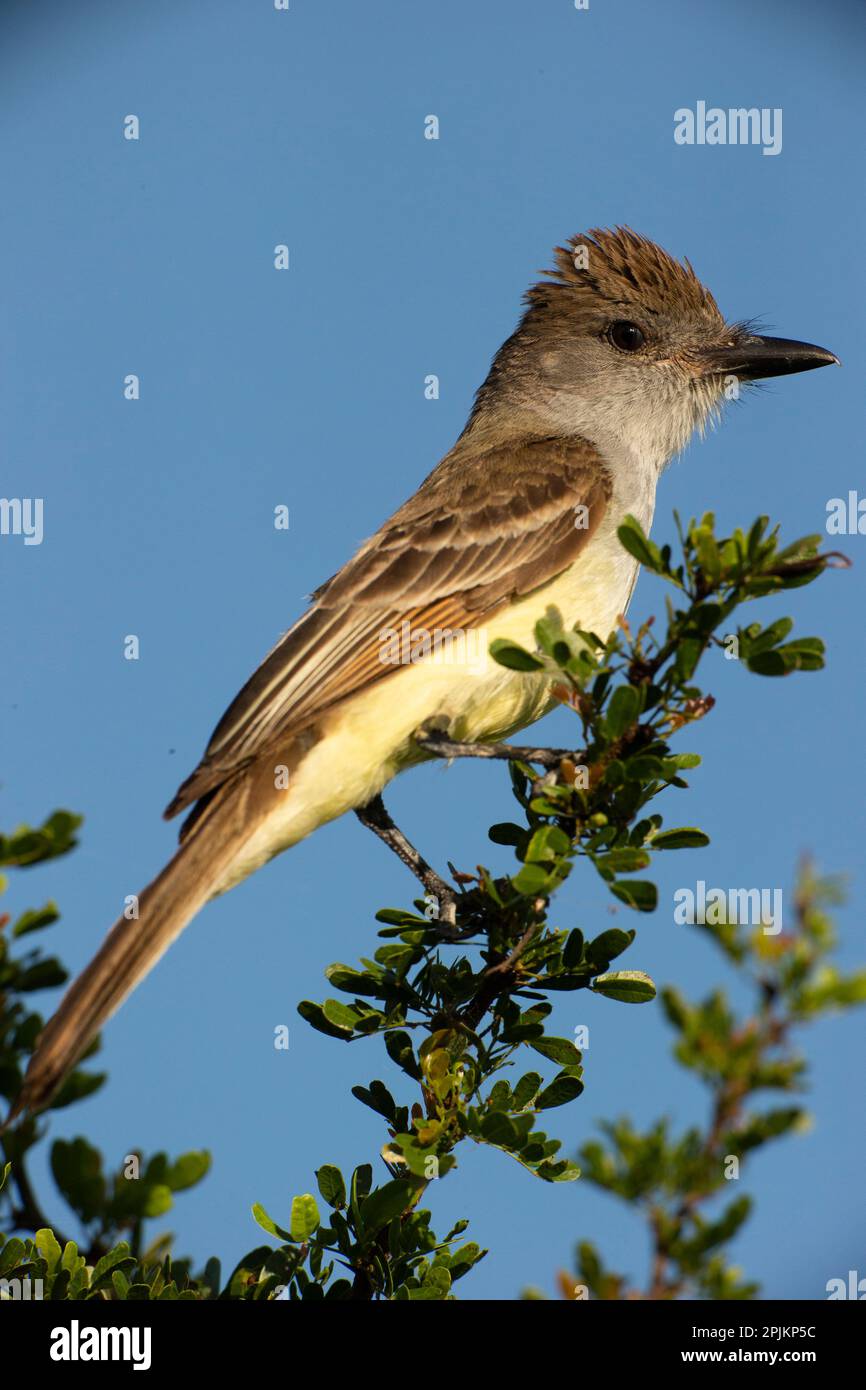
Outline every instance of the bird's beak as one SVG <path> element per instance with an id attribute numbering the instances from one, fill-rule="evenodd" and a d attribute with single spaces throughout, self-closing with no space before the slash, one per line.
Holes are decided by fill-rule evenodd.
<path id="1" fill-rule="evenodd" d="M 709 349 L 701 355 L 702 366 L 708 375 L 729 374 L 748 381 L 796 373 L 832 364 L 839 364 L 839 359 L 831 352 L 819 346 L 795 340 L 743 334 L 735 344 Z"/>

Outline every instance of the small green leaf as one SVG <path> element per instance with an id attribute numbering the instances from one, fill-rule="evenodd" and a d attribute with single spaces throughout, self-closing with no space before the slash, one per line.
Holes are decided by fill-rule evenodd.
<path id="1" fill-rule="evenodd" d="M 59 1242 L 51 1229 L 46 1227 L 37 1231 L 33 1237 L 35 1246 L 45 1261 L 48 1275 L 53 1274 L 60 1264 L 62 1257 L 62 1252 Z"/>
<path id="2" fill-rule="evenodd" d="M 791 668 L 777 649 L 761 652 L 747 658 L 745 664 L 751 672 L 767 677 L 777 677 L 786 675 Z"/>
<path id="3" fill-rule="evenodd" d="M 292 1202 L 290 1222 L 290 1230 L 292 1239 L 299 1242 L 307 1241 L 314 1233 L 320 1224 L 320 1217 L 316 1201 L 312 1194 L 304 1194 L 294 1198 Z"/>
<path id="4" fill-rule="evenodd" d="M 167 1168 L 166 1183 L 172 1192 L 187 1190 L 201 1181 L 211 1168 L 211 1158 L 209 1152 L 204 1151 L 190 1151 L 182 1155 Z"/>
<path id="5" fill-rule="evenodd" d="M 643 972 L 634 970 L 626 970 L 597 976 L 591 986 L 593 991 L 611 999 L 632 1003 L 642 1003 L 654 999 L 657 990 L 650 977 Z"/>
<path id="6" fill-rule="evenodd" d="M 90 1289 L 96 1289 L 103 1280 L 111 1278 L 112 1271 L 116 1270 L 127 1271 L 135 1267 L 137 1261 L 132 1255 L 128 1243 L 122 1242 L 99 1259 L 94 1268 L 90 1281 Z"/>
<path id="7" fill-rule="evenodd" d="M 520 1079 L 514 1088 L 512 1105 L 515 1110 L 520 1111 L 528 1105 L 541 1087 L 543 1078 L 539 1073 L 529 1072 Z"/>
<path id="8" fill-rule="evenodd" d="M 568 835 L 557 826 L 547 825 L 535 831 L 531 837 L 524 856 L 527 863 L 532 864 L 548 861 L 552 861 L 568 853 L 571 846 L 571 841 Z"/>
<path id="9" fill-rule="evenodd" d="M 13 937 L 19 937 L 29 932 L 47 927 L 57 921 L 60 915 L 56 903 L 49 901 L 43 908 L 24 912 L 16 921 L 12 931 Z"/>
<path id="10" fill-rule="evenodd" d="M 620 880 L 610 885 L 610 891 L 618 898 L 628 906 L 638 911 L 647 912 L 654 911 L 657 905 L 658 895 L 656 885 L 649 881 L 631 880 Z"/>
<path id="11" fill-rule="evenodd" d="M 685 848 L 699 848 L 707 846 L 710 842 L 709 836 L 699 829 L 694 827 L 680 827 L 661 832 L 654 836 L 650 843 L 653 850 L 669 850 Z"/>
<path id="12" fill-rule="evenodd" d="M 321 1195 L 330 1207 L 336 1210 L 344 1208 L 346 1204 L 346 1188 L 344 1179 L 339 1168 L 333 1165 L 323 1165 L 316 1173 L 317 1182 Z"/>
<path id="13" fill-rule="evenodd" d="M 358 1012 L 355 1008 L 345 1005 L 337 1000 L 329 999 L 324 1002 L 323 1009 L 324 1016 L 329 1023 L 348 1032 L 352 1032 L 359 1017 Z"/>
<path id="14" fill-rule="evenodd" d="M 417 1183 L 401 1178 L 392 1180 L 369 1194 L 361 1207 L 361 1222 L 365 1236 L 369 1237 L 374 1235 L 396 1217 L 401 1215 L 410 1204 L 417 1190 Z"/>
<path id="15" fill-rule="evenodd" d="M 364 1104 L 388 1120 L 393 1120 L 396 1112 L 396 1103 L 390 1093 L 381 1081 L 373 1080 L 368 1088 L 357 1086 L 352 1087 L 352 1094 Z"/>
<path id="16" fill-rule="evenodd" d="M 282 1240 L 289 1240 L 294 1239 L 290 1234 L 274 1222 L 260 1203 L 254 1203 L 252 1209 L 252 1215 L 259 1226 L 270 1234 Z"/>
<path id="17" fill-rule="evenodd" d="M 617 531 L 617 535 L 622 546 L 643 565 L 652 570 L 658 570 L 661 566 L 661 555 L 657 546 L 649 540 L 640 524 L 634 516 L 629 514 L 624 519 Z"/>
<path id="18" fill-rule="evenodd" d="M 544 661 L 507 639 L 501 638 L 491 642 L 489 650 L 491 655 L 497 663 L 509 669 L 523 672 L 536 671 L 544 668 Z"/>
<path id="19" fill-rule="evenodd" d="M 604 965 L 624 952 L 632 942 L 635 936 L 634 929 L 628 932 L 613 928 L 602 933 L 587 945 L 587 959 L 595 965 Z"/>
<path id="20" fill-rule="evenodd" d="M 637 689 L 631 685 L 622 685 L 615 689 L 606 710 L 605 721 L 605 731 L 611 739 L 619 739 L 637 718 L 640 710 L 640 698 Z"/>
<path id="21" fill-rule="evenodd" d="M 489 828 L 488 837 L 494 843 L 516 847 L 522 844 L 528 832 L 524 828 L 512 823 L 497 823 Z"/>
<path id="22" fill-rule="evenodd" d="M 351 1036 L 351 1031 L 343 1027 L 330 1022 L 321 1006 L 313 1001 L 305 1000 L 297 1005 L 298 1012 L 312 1027 L 326 1035 L 346 1040 Z"/>
<path id="23" fill-rule="evenodd" d="M 385 1035 L 385 1047 L 391 1060 L 398 1066 L 411 1078 L 417 1081 L 421 1081 L 421 1073 L 414 1053 L 412 1041 L 408 1033 L 401 1030 L 389 1030 Z"/>
<path id="24" fill-rule="evenodd" d="M 480 1123 L 481 1136 L 485 1141 L 498 1147 L 513 1150 L 519 1147 L 521 1143 L 520 1133 L 510 1118 L 503 1111 L 493 1110 L 484 1115 Z"/>
<path id="25" fill-rule="evenodd" d="M 530 1040 L 529 1045 L 538 1053 L 562 1066 L 573 1066 L 579 1064 L 581 1060 L 581 1053 L 570 1039 L 546 1036 L 542 1038 Z"/>
<path id="26" fill-rule="evenodd" d="M 544 867 L 540 864 L 526 863 L 517 874 L 512 877 L 511 882 L 516 892 L 523 896 L 544 895 L 550 892 L 554 880 L 550 869 Z"/>
<path id="27" fill-rule="evenodd" d="M 693 674 L 701 655 L 702 645 L 698 639 L 685 639 L 678 648 L 675 660 L 675 668 L 681 683 L 689 680 Z"/>
<path id="28" fill-rule="evenodd" d="M 539 647 L 548 655 L 553 655 L 555 646 L 564 640 L 566 635 L 561 614 L 557 609 L 551 607 L 544 617 L 535 624 L 534 633 Z"/>
<path id="29" fill-rule="evenodd" d="M 584 943 L 583 933 L 578 929 L 574 929 L 570 932 L 563 948 L 562 961 L 566 969 L 570 969 L 579 966 L 583 957 Z"/>
<path id="30" fill-rule="evenodd" d="M 539 1110 L 557 1107 L 568 1103 L 580 1095 L 584 1088 L 581 1080 L 567 1072 L 562 1072 L 540 1093 L 535 1102 L 535 1108 Z"/>

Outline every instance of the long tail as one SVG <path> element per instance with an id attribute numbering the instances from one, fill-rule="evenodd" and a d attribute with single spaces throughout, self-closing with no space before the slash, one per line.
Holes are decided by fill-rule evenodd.
<path id="1" fill-rule="evenodd" d="M 20 1093 L 6 1121 L 6 1126 L 23 1110 L 34 1112 L 43 1109 L 107 1019 L 114 1013 L 208 899 L 213 896 L 240 848 L 256 828 L 256 817 L 248 814 L 247 787 L 235 785 L 210 806 L 166 866 L 139 896 L 137 919 L 120 918 L 113 926 L 95 957 L 68 989 L 59 1006 L 41 1034 L 27 1070 Z"/>

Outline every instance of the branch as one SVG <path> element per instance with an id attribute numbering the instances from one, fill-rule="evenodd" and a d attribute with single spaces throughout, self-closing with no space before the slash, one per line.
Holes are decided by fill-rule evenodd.
<path id="1" fill-rule="evenodd" d="M 564 758 L 581 757 L 571 750 L 512 745 L 505 743 L 479 743 L 452 741 L 433 730 L 423 730 L 415 735 L 415 740 L 422 749 L 434 756 L 446 759 L 467 757 L 536 763 L 548 769 L 557 768 Z"/>

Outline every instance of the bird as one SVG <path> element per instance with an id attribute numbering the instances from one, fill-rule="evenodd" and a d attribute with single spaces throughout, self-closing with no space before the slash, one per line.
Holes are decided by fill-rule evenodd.
<path id="1" fill-rule="evenodd" d="M 527 290 L 518 327 L 497 351 L 458 440 L 408 499 L 312 597 L 308 608 L 271 650 L 220 719 L 200 761 L 166 808 L 167 819 L 186 811 L 176 853 L 138 897 L 138 911 L 115 922 L 93 960 L 70 986 L 38 1040 L 10 1116 L 43 1109 L 100 1029 L 207 901 L 235 886 L 267 861 L 336 817 L 370 804 L 394 776 L 432 756 L 416 735 L 434 724 L 455 741 L 497 741 L 541 718 L 557 700 L 547 671 L 516 671 L 484 658 L 494 638 L 533 648 L 535 623 L 553 609 L 568 628 L 607 634 L 625 613 L 637 578 L 638 562 L 618 543 L 617 530 L 628 513 L 649 533 L 660 474 L 692 437 L 716 419 L 732 382 L 749 382 L 837 363 L 836 355 L 813 344 L 758 335 L 748 323 L 729 324 L 691 266 L 627 227 L 590 229 L 555 248 L 552 268 Z"/>

